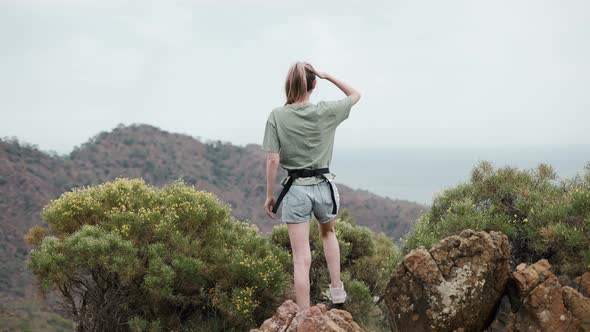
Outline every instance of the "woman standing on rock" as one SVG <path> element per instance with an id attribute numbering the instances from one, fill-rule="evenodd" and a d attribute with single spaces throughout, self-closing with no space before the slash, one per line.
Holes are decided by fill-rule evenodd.
<path id="1" fill-rule="evenodd" d="M 291 245 L 294 270 L 294 283 L 297 303 L 302 309 L 310 307 L 310 287 L 309 272 L 311 264 L 311 254 L 309 240 L 310 222 L 313 214 L 317 219 L 331 281 L 330 290 L 332 304 L 343 304 L 347 295 L 340 277 L 340 250 L 334 230 L 334 225 L 339 207 L 339 195 L 334 180 L 334 174 L 330 172 L 329 167 L 331 161 L 336 127 L 348 117 L 352 106 L 357 103 L 361 96 L 359 92 L 343 82 L 326 73 L 316 71 L 309 63 L 297 62 L 289 68 L 285 86 L 287 100 L 284 106 L 273 109 L 267 120 L 262 148 L 267 152 L 267 196 L 265 204 L 265 211 L 273 220 L 282 200 L 281 220 L 288 225 L 288 231 Z M 347 96 L 339 100 L 329 101 L 321 101 L 314 105 L 308 100 L 316 85 L 316 77 L 327 80 L 335 84 Z M 289 176 L 282 181 L 283 189 L 275 201 L 273 184 L 274 185 L 279 164 L 288 171 Z"/>

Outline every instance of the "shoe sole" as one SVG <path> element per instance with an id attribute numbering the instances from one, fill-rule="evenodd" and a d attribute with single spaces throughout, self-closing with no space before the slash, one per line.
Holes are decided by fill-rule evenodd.
<path id="1" fill-rule="evenodd" d="M 333 309 L 343 309 L 344 303 L 329 303 L 327 306 L 328 310 Z"/>

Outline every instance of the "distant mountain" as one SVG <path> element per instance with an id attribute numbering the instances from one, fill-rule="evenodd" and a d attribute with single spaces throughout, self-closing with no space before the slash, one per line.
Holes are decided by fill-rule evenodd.
<path id="1" fill-rule="evenodd" d="M 71 152 L 69 156 L 61 156 L 40 151 L 33 145 L 20 143 L 16 140 L 0 140 L 0 267 L 0 292 L 22 296 L 32 280 L 24 264 L 28 251 L 23 241 L 23 236 L 30 227 L 41 222 L 40 212 L 45 204 L 74 187 L 97 184 L 120 177 L 143 177 L 147 183 L 160 186 L 181 178 L 187 183 L 214 193 L 231 205 L 235 218 L 256 224 L 262 232 L 267 232 L 279 222 L 268 219 L 263 210 L 265 187 L 265 156 L 259 145 L 252 144 L 242 147 L 218 141 L 204 143 L 188 135 L 170 133 L 149 125 L 120 126 L 110 132 L 101 132 Z M 359 225 L 364 225 L 377 232 L 382 231 L 395 239 L 405 234 L 425 207 L 412 202 L 384 198 L 364 190 L 355 190 L 338 183 L 342 207 L 348 210 Z M 278 177 L 279 182 L 286 174 L 282 169 Z M 280 190 L 281 186 L 277 181 L 276 190 Z"/>

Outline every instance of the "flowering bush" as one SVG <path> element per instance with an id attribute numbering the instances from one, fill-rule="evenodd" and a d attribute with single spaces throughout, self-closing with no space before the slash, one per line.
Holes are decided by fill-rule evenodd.
<path id="1" fill-rule="evenodd" d="M 541 258 L 547 258 L 558 273 L 576 275 L 590 269 L 590 164 L 586 167 L 585 172 L 570 179 L 558 181 L 556 174 L 550 166 L 543 164 L 532 170 L 519 170 L 509 167 L 494 169 L 489 162 L 481 162 L 472 172 L 470 181 L 448 190 L 435 198 L 431 210 L 421 216 L 413 231 L 406 237 L 404 253 L 421 245 L 428 247 L 443 238 L 467 228 L 478 230 L 499 230 L 508 235 L 511 242 L 512 263 L 534 262 Z"/>
<path id="2" fill-rule="evenodd" d="M 77 319 L 80 329 L 101 331 L 174 329 L 193 319 L 223 321 L 226 328 L 246 329 L 255 325 L 270 316 L 285 296 L 284 291 L 290 280 L 284 268 L 288 263 L 288 254 L 273 245 L 266 238 L 259 236 L 257 227 L 234 219 L 229 212 L 229 207 L 212 194 L 186 185 L 180 180 L 162 188 L 146 185 L 142 179 L 120 178 L 97 186 L 76 188 L 49 203 L 41 212 L 48 229 L 38 226 L 32 228 L 26 238 L 29 243 L 36 246 L 31 252 L 29 266 L 40 282 L 44 291 L 57 290 L 62 296 L 63 304 Z"/>

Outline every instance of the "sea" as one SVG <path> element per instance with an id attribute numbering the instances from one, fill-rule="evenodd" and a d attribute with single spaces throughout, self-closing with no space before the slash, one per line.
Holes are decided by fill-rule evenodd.
<path id="1" fill-rule="evenodd" d="M 584 171 L 584 167 L 590 162 L 590 145 L 560 146 L 505 146 L 489 147 L 401 147 L 364 149 L 358 148 L 334 148 L 331 170 L 336 176 L 335 181 L 357 189 L 364 189 L 379 195 L 395 199 L 402 199 L 426 205 L 430 205 L 434 196 L 444 190 L 469 181 L 471 170 L 481 161 L 490 161 L 495 168 L 509 166 L 521 169 L 532 169 L 543 163 L 551 165 L 557 173 L 559 179 L 569 178 Z"/>

